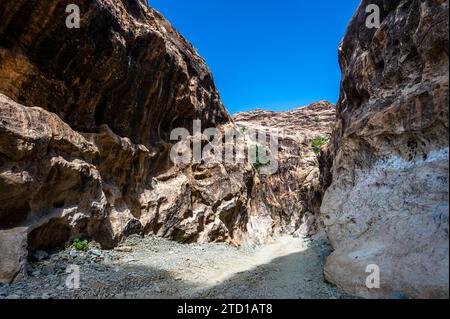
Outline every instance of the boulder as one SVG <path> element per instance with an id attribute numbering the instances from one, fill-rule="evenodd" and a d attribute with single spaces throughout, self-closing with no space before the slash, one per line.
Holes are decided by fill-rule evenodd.
<path id="1" fill-rule="evenodd" d="M 26 267 L 25 269 L 27 258 L 27 230 L 24 226 L 7 230 L 0 230 L 0 251 L 1 255 L 0 262 L 0 284 L 9 284 L 23 279 L 26 275 Z"/>

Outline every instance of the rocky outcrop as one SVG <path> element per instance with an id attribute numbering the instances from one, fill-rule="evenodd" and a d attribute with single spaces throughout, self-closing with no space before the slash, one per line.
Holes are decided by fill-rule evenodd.
<path id="1" fill-rule="evenodd" d="M 448 175 L 449 171 L 448 146 L 448 1 L 363 0 L 349 26 L 339 50 L 339 58 L 342 70 L 341 94 L 337 109 L 337 122 L 328 151 L 324 152 L 322 164 L 322 180 L 332 182 L 324 197 L 321 212 L 334 252 L 328 259 L 325 269 L 327 280 L 352 293 L 365 297 L 449 298 Z M 381 25 L 379 29 L 370 29 L 365 26 L 367 4 L 377 4 L 381 10 Z M 380 271 L 380 288 L 369 289 L 366 285 L 367 265 L 376 264 Z"/>
<path id="2" fill-rule="evenodd" d="M 172 129 L 182 127 L 192 132 L 193 120 L 200 120 L 203 128 L 227 124 L 231 120 L 223 106 L 208 68 L 189 43 L 158 13 L 141 0 L 81 0 L 76 2 L 80 9 L 80 28 L 66 28 L 66 6 L 75 1 L 4 1 L 0 3 L 0 127 L 0 237 L 6 238 L 12 229 L 22 229 L 29 251 L 61 247 L 77 237 L 93 238 L 106 248 L 112 247 L 129 234 L 153 234 L 186 242 L 228 241 L 239 244 L 246 225 L 247 185 L 251 185 L 253 170 L 252 165 L 214 164 L 198 163 L 182 166 L 174 164 L 168 157 L 173 143 L 170 139 Z M 2 244 L 1 281 L 13 280 L 21 268 L 23 254 L 18 254 L 13 268 L 4 263 L 5 249 Z M 18 241 L 17 251 L 23 248 L 22 241 Z"/>
<path id="3" fill-rule="evenodd" d="M 328 140 L 335 122 L 335 106 L 328 102 L 322 101 L 304 107 L 284 112 L 275 112 L 259 110 L 249 112 L 237 113 L 233 118 L 240 131 L 267 131 L 278 135 L 279 139 L 278 162 L 278 171 L 274 174 L 256 174 L 251 192 L 251 196 L 248 206 L 248 214 L 249 222 L 247 231 L 252 235 L 252 239 L 258 238 L 259 242 L 264 242 L 275 235 L 283 233 L 305 236 L 313 234 L 317 229 L 316 218 L 319 212 L 322 195 L 320 186 L 317 154 L 320 150 L 320 146 Z M 317 146 L 314 141 L 318 141 Z"/>
<path id="4" fill-rule="evenodd" d="M 1 49 L 0 56 L 1 92 L 25 106 L 38 106 L 54 113 L 76 130 L 83 132 L 94 132 L 101 124 L 107 124 L 117 135 L 130 138 L 133 143 L 146 145 L 157 144 L 167 139 L 172 127 L 191 127 L 193 118 L 198 118 L 207 126 L 226 122 L 229 118 L 221 102 L 210 73 L 203 59 L 199 57 L 193 48 L 158 12 L 147 6 L 145 0 L 99 0 L 91 1 L 85 0 L 75 1 L 80 10 L 80 28 L 67 28 L 66 19 L 69 15 L 65 8 L 74 1 L 2 1 L 0 8 L 1 19 L 0 32 Z"/>
<path id="5" fill-rule="evenodd" d="M 7 284 L 11 282 L 15 282 L 23 279 L 26 274 L 27 248 L 27 232 L 26 228 L 19 228 L 21 227 L 12 229 L 0 231 L 0 250 L 1 254 L 0 263 L 0 284 Z"/>

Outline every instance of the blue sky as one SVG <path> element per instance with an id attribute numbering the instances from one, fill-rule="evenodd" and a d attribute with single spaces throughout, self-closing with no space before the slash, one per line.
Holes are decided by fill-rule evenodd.
<path id="1" fill-rule="evenodd" d="M 338 63 L 337 50 L 346 28 L 359 3 L 359 0 L 228 0 L 149 0 L 149 4 L 163 14 L 186 39 L 191 42 L 208 64 L 213 74 L 214 79 L 226 108 L 232 113 L 260 108 L 272 110 L 286 110 L 305 105 L 318 100 L 328 100 L 333 103 L 337 102 L 341 76 Z"/>

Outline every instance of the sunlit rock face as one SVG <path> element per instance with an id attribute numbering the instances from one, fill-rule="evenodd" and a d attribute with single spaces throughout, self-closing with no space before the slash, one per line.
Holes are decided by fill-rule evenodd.
<path id="1" fill-rule="evenodd" d="M 326 226 L 328 236 L 335 251 L 328 259 L 325 269 L 326 279 L 350 292 L 365 297 L 449 298 L 448 175 L 449 171 L 448 150 L 448 1 L 379 1 L 363 1 L 351 22 L 339 50 L 339 56 L 342 72 L 341 94 L 337 109 L 337 121 L 329 149 L 323 155 L 322 180 L 331 184 L 325 194 L 321 208 L 321 216 Z M 367 4 L 377 4 L 381 10 L 381 25 L 379 29 L 366 28 L 366 8 Z M 366 285 L 366 267 L 371 264 L 378 265 L 380 273 L 380 289 L 369 289 Z"/>
<path id="2" fill-rule="evenodd" d="M 283 112 L 275 112 L 260 110 L 238 113 L 232 117 L 240 131 L 267 131 L 279 135 L 278 164 L 278 171 L 272 175 L 256 174 L 248 207 L 248 230 L 252 235 L 252 239 L 258 238 L 261 243 L 275 234 L 285 233 L 306 236 L 316 233 L 318 225 L 316 219 L 319 212 L 322 194 L 317 154 L 320 150 L 320 143 L 314 153 L 313 144 L 313 138 L 323 138 L 324 142 L 328 139 L 335 122 L 335 109 L 333 104 L 325 101 L 320 101 L 301 108 Z M 272 224 L 273 228 L 266 226 Z"/>

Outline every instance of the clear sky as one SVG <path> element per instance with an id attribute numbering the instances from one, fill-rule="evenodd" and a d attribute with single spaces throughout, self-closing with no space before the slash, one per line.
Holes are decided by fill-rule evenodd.
<path id="1" fill-rule="evenodd" d="M 191 42 L 208 64 L 213 74 L 214 79 L 226 108 L 232 113 L 260 108 L 272 110 L 286 110 L 305 105 L 318 100 L 328 100 L 333 103 L 337 102 L 341 76 L 338 63 L 337 50 L 348 24 L 359 4 L 359 0 L 177 0 L 149 0 L 149 4 L 163 14 L 186 39 Z"/>

